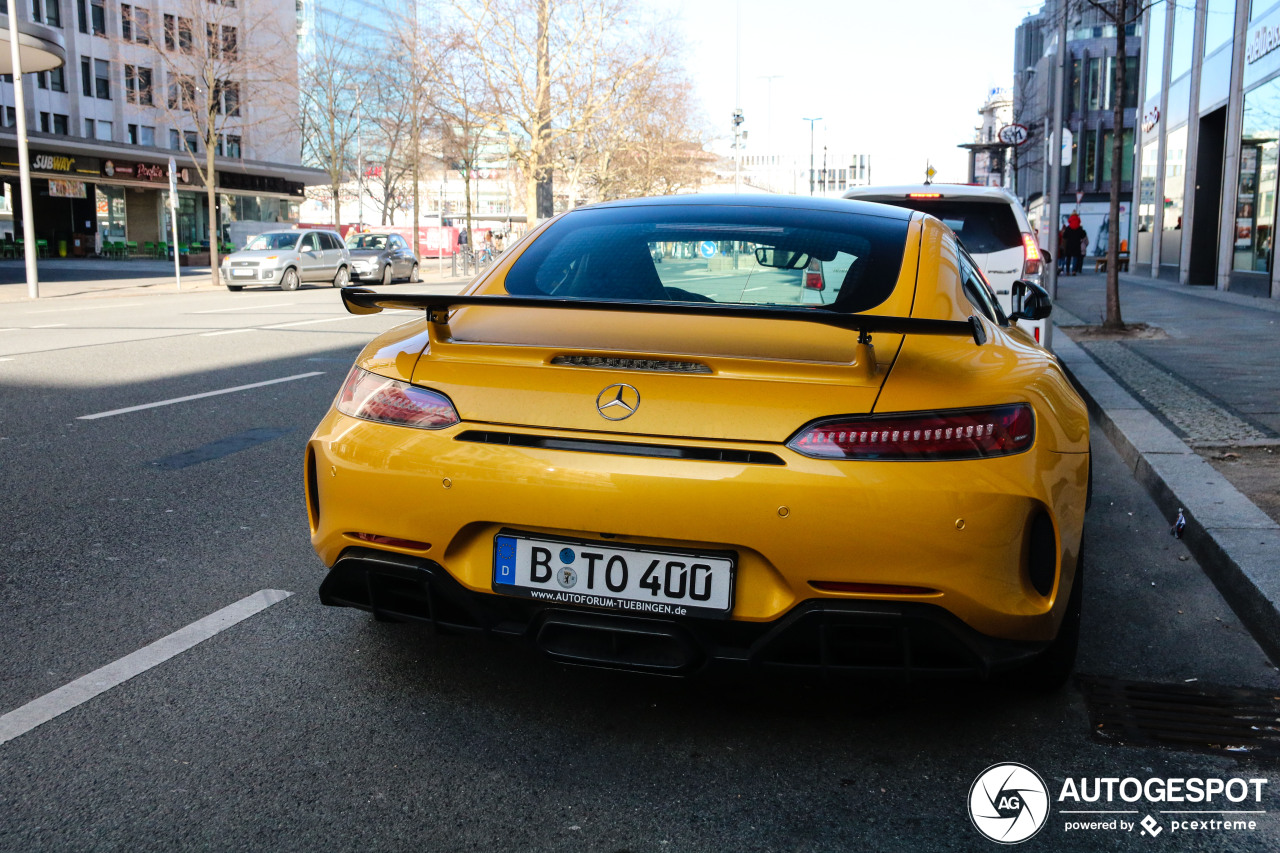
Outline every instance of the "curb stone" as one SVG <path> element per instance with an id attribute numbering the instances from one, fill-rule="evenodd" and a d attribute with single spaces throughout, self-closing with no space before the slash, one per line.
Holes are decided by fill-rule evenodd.
<path id="1" fill-rule="evenodd" d="M 1058 328 L 1054 338 L 1054 350 L 1091 412 L 1139 482 L 1145 487 L 1171 525 L 1180 508 L 1187 520 L 1183 541 L 1227 602 L 1273 662 L 1280 662 L 1280 527 L 1126 391 L 1081 347 Z"/>

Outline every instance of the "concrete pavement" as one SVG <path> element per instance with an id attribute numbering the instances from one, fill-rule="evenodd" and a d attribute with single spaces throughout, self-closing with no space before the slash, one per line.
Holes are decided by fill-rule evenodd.
<path id="1" fill-rule="evenodd" d="M 1105 310 L 1105 276 L 1083 275 L 1060 279 L 1054 311 L 1054 349 L 1075 380 L 1096 419 L 1173 527 L 1180 510 L 1187 523 L 1182 535 L 1189 549 L 1272 660 L 1280 662 L 1280 525 L 1205 459 L 1206 454 L 1228 459 L 1248 450 L 1280 452 L 1280 373 L 1275 366 L 1276 345 L 1280 342 L 1280 303 L 1129 275 L 1121 275 L 1120 308 L 1126 323 L 1145 323 L 1155 328 L 1149 337 L 1096 341 L 1080 327 L 1100 324 Z M 1273 496 L 1277 485 L 1267 483 L 1268 472 L 1262 471 L 1264 484 L 1254 492 Z M 1280 484 L 1280 465 L 1271 469 Z"/>

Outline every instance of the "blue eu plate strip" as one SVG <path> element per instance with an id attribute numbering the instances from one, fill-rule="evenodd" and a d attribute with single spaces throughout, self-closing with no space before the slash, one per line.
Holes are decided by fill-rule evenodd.
<path id="1" fill-rule="evenodd" d="M 515 538 L 508 536 L 496 536 L 495 541 L 494 583 L 513 585 L 515 578 L 515 568 L 517 549 Z"/>

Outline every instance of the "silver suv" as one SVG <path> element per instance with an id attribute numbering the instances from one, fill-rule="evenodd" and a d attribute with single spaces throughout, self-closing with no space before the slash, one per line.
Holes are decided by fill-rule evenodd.
<path id="1" fill-rule="evenodd" d="M 1014 310 L 1014 282 L 1021 279 L 1040 285 L 1044 254 L 1038 245 L 1025 213 L 1016 198 L 1003 189 L 955 184 L 856 187 L 844 193 L 843 198 L 882 203 L 925 212 L 938 218 L 952 229 L 994 290 L 1002 309 L 1010 316 Z M 1037 342 L 1047 344 L 1048 320 L 1020 320 L 1017 325 L 1032 335 Z"/>
<path id="2" fill-rule="evenodd" d="M 240 291 L 247 285 L 278 284 L 282 290 L 296 290 L 303 282 L 331 284 L 336 287 L 346 286 L 350 280 L 350 257 L 344 242 L 336 232 L 316 229 L 294 229 L 268 232 L 254 236 L 244 248 L 223 257 L 220 269 L 221 282 L 231 291 Z"/>

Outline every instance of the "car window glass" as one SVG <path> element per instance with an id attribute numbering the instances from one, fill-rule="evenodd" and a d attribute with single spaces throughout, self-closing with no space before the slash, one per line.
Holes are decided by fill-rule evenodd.
<path id="1" fill-rule="evenodd" d="M 327 250 L 331 248 L 329 244 L 329 239 L 327 234 L 323 232 L 318 232 L 314 235 L 318 244 L 318 248 L 321 250 Z"/>
<path id="2" fill-rule="evenodd" d="M 965 254 L 961 253 L 960 258 L 960 269 L 964 292 L 969 301 L 985 315 L 988 319 L 1001 325 L 1007 325 L 1008 321 L 1000 307 L 996 298 L 989 285 L 981 275 L 977 268 Z"/>
<path id="3" fill-rule="evenodd" d="M 1001 202 L 970 201 L 954 199 L 905 199 L 876 199 L 882 203 L 921 211 L 939 218 L 958 236 L 965 249 L 972 254 L 984 254 L 1022 247 L 1021 227 L 1008 204 Z"/>
<path id="4" fill-rule="evenodd" d="M 343 244 L 334 234 L 325 232 L 323 235 L 325 243 L 325 248 L 331 250 L 339 250 L 343 248 Z"/>
<path id="5" fill-rule="evenodd" d="M 830 305 L 845 311 L 863 311 L 885 300 L 896 284 L 907 233 L 906 220 L 824 210 L 697 206 L 637 205 L 574 211 L 557 222 L 518 259 L 506 278 L 509 293 L 577 298 L 780 305 Z M 791 267 L 767 266 L 757 261 L 757 248 L 781 250 L 796 260 Z"/>
<path id="6" fill-rule="evenodd" d="M 402 250 L 407 249 L 407 244 L 401 236 L 397 235 L 391 235 L 390 240 L 393 249 Z"/>
<path id="7" fill-rule="evenodd" d="M 318 251 L 317 236 L 315 233 L 308 233 L 304 239 L 302 245 L 302 251 Z"/>
<path id="8" fill-rule="evenodd" d="M 294 232 L 271 232 L 255 236 L 247 245 L 245 250 L 265 250 L 290 249 L 294 247 L 297 242 L 299 235 Z"/>

